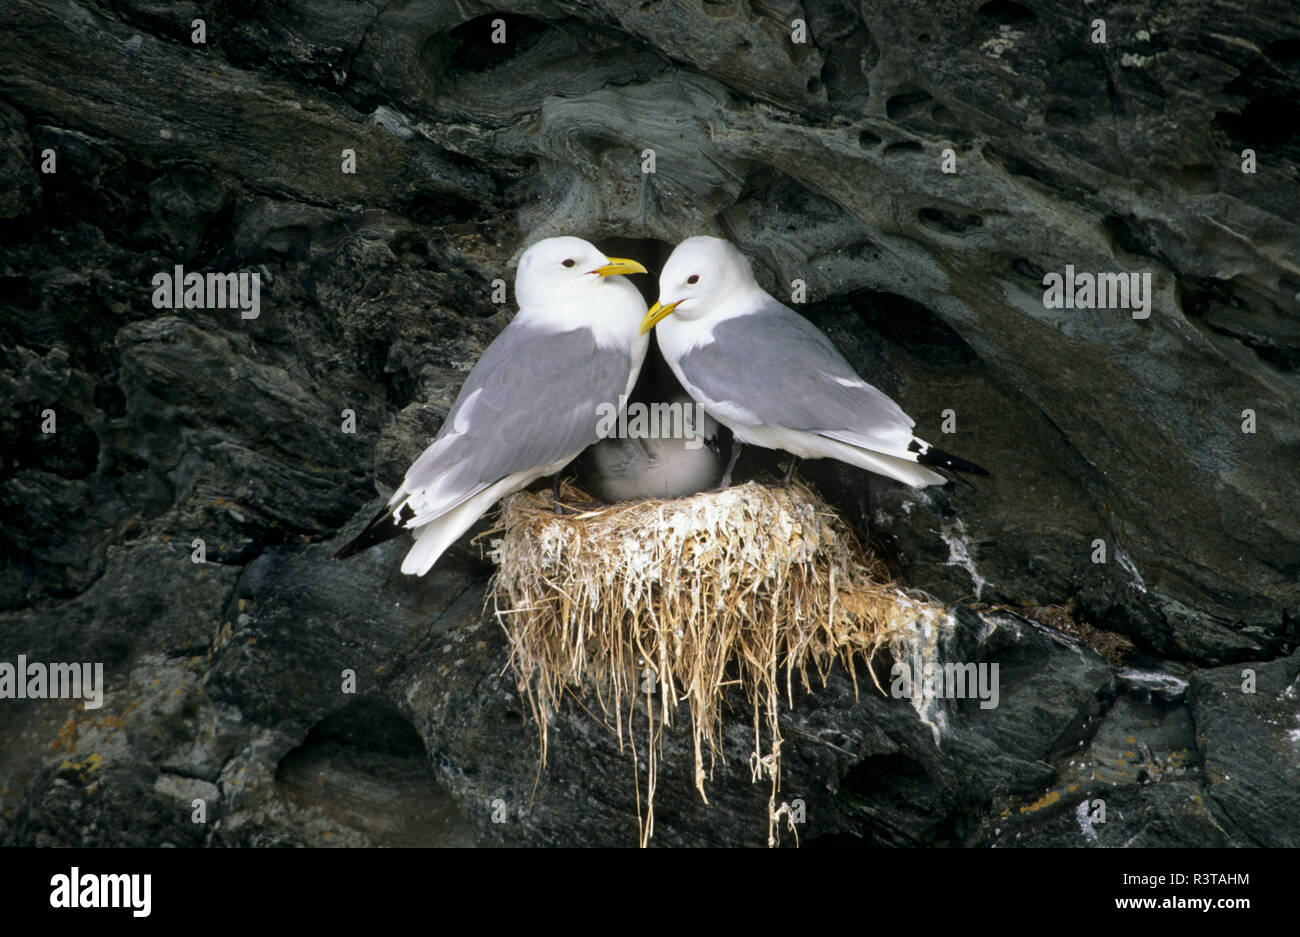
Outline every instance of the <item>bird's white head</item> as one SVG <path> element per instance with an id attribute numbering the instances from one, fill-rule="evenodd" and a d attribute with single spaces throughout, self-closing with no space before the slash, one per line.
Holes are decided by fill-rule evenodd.
<path id="1" fill-rule="evenodd" d="M 675 249 L 664 266 L 659 283 L 659 300 L 648 312 L 642 324 L 642 331 L 647 332 L 663 319 L 672 314 L 684 320 L 696 319 L 724 306 L 726 302 L 759 288 L 748 260 L 739 250 L 726 240 L 707 236 L 696 236 L 681 242 Z"/>
<path id="2" fill-rule="evenodd" d="M 515 279 L 515 296 L 521 308 L 550 303 L 598 285 L 608 276 L 648 272 L 642 265 L 632 260 L 607 257 L 589 242 L 577 237 L 564 236 L 544 239 L 530 246 L 520 258 Z"/>

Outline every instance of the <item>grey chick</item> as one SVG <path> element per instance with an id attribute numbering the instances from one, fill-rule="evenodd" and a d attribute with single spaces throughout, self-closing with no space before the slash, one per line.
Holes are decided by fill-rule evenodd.
<path id="1" fill-rule="evenodd" d="M 726 463 L 722 450 L 719 425 L 685 394 L 679 393 L 660 403 L 631 403 L 618 429 L 626 432 L 602 439 L 584 452 L 578 463 L 579 481 L 593 494 L 608 502 L 681 497 L 717 487 Z"/>

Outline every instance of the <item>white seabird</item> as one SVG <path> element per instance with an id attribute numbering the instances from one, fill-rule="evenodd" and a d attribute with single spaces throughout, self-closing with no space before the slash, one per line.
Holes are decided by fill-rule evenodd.
<path id="1" fill-rule="evenodd" d="M 416 541 L 401 564 L 402 573 L 421 575 L 497 501 L 540 478 L 557 472 L 598 439 L 598 415 L 601 404 L 620 404 L 636 382 L 647 350 L 648 336 L 638 328 L 646 312 L 646 302 L 633 284 L 618 274 L 646 273 L 636 261 L 606 257 L 591 244 L 574 236 L 544 239 L 526 250 L 518 264 L 514 290 L 520 311 L 484 352 L 463 385 L 436 438 L 410 468 L 385 508 L 358 537 L 335 554 L 340 559 L 389 538 L 402 528 L 412 530 Z"/>
<path id="2" fill-rule="evenodd" d="M 982 468 L 937 449 L 912 434 L 914 422 L 893 400 L 861 378 L 830 340 L 808 320 L 769 296 L 756 282 L 747 259 L 729 242 L 714 237 L 693 237 L 678 244 L 661 273 L 659 301 L 649 309 L 641 328 L 646 332 L 657 325 L 658 348 L 685 390 L 717 420 L 732 429 L 736 444 L 722 484 L 727 486 L 742 443 L 783 450 L 799 458 L 833 458 L 920 488 L 948 480 L 926 465 L 987 474 Z"/>

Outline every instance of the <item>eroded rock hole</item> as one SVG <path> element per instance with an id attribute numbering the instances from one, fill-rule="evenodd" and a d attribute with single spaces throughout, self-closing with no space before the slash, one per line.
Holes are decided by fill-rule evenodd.
<path id="1" fill-rule="evenodd" d="M 471 831 L 454 801 L 433 772 L 420 735 L 392 704 L 373 698 L 360 698 L 312 727 L 302 744 L 282 758 L 276 773 L 277 791 L 297 807 L 319 810 L 338 823 L 361 833 L 376 844 L 390 846 L 468 845 Z"/>
<path id="2" fill-rule="evenodd" d="M 972 213 L 963 215 L 938 208 L 927 207 L 922 209 L 918 212 L 918 219 L 922 225 L 933 230 L 959 234 L 964 233 L 975 227 L 983 227 L 983 218 L 977 214 Z"/>
<path id="3" fill-rule="evenodd" d="M 533 47 L 552 26 L 546 23 L 520 14 L 499 12 L 482 15 L 453 28 L 448 35 L 456 43 L 450 58 L 451 69 L 475 72 L 487 71 Z M 503 42 L 495 42 L 493 38 L 503 38 Z"/>
<path id="4" fill-rule="evenodd" d="M 922 110 L 927 103 L 933 100 L 932 96 L 924 90 L 913 90 L 892 95 L 886 102 L 886 114 L 891 120 L 906 119 L 914 116 Z"/>

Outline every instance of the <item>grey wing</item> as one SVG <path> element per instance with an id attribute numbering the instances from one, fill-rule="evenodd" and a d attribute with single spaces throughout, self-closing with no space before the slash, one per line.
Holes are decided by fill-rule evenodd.
<path id="1" fill-rule="evenodd" d="M 487 348 L 463 386 L 436 440 L 414 463 L 390 503 L 395 506 L 405 501 L 416 514 L 408 526 L 417 526 L 509 475 L 546 466 L 570 457 L 597 440 L 598 407 L 605 402 L 616 408 L 625 390 L 633 364 L 627 351 L 599 347 L 591 330 L 584 327 L 560 333 L 530 327 L 515 321 Z"/>
<path id="2" fill-rule="evenodd" d="M 700 400 L 723 422 L 785 428 L 810 432 L 873 450 L 906 453 L 914 423 L 891 398 L 861 379 L 832 342 L 808 320 L 768 296 L 760 311 L 720 321 L 713 331 L 713 341 L 691 350 L 678 361 L 684 377 L 705 399 Z"/>

